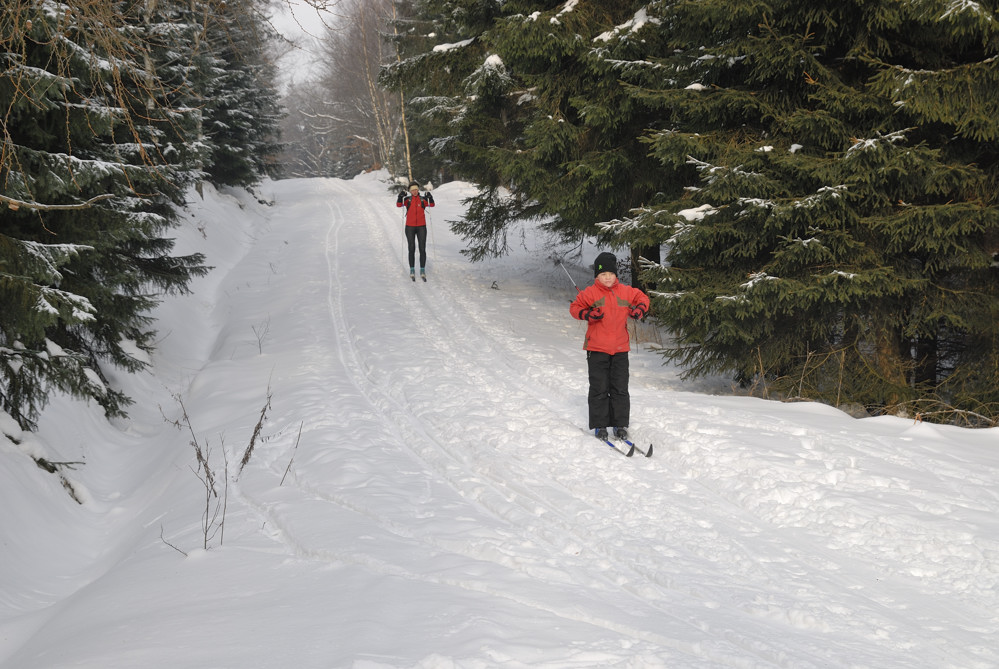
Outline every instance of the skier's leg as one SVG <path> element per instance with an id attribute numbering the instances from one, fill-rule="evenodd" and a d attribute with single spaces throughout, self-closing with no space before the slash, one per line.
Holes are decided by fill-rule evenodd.
<path id="1" fill-rule="evenodd" d="M 609 395 L 610 417 L 609 426 L 622 427 L 628 427 L 630 419 L 629 366 L 629 359 L 627 351 L 610 356 L 608 375 L 609 383 Z"/>
<path id="2" fill-rule="evenodd" d="M 409 266 L 411 270 L 415 267 L 416 233 L 417 228 L 413 226 L 406 226 L 405 230 L 408 247 L 408 256 Z"/>
<path id="3" fill-rule="evenodd" d="M 609 388 L 610 384 L 609 373 L 611 357 L 608 353 L 592 352 L 587 352 L 587 359 L 589 386 L 588 399 L 589 425 L 591 429 L 606 427 L 611 425 L 610 419 Z"/>
<path id="4" fill-rule="evenodd" d="M 420 265 L 421 270 L 426 267 L 427 255 L 426 245 L 427 239 L 427 230 L 426 226 L 415 227 L 417 237 L 419 241 Z"/>

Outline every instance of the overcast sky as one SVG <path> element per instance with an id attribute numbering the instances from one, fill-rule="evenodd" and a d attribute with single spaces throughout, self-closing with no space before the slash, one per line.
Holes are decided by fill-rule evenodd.
<path id="1" fill-rule="evenodd" d="M 335 22 L 336 18 L 331 12 L 318 10 L 313 6 L 303 0 L 284 0 L 276 4 L 272 21 L 274 28 L 296 46 L 280 59 L 279 66 L 282 73 L 282 84 L 305 80 L 317 59 L 315 47 L 315 41 L 323 36 L 327 26 Z"/>

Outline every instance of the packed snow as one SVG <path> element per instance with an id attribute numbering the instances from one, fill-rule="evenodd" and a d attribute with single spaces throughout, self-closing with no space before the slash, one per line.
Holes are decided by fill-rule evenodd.
<path id="1" fill-rule="evenodd" d="M 587 265 L 602 249 L 587 243 L 578 256 L 552 247 L 526 225 L 514 232 L 510 256 L 470 265 L 446 222 L 459 216 L 472 187 L 456 182 L 434 189 L 427 283 L 409 281 L 401 215 L 384 173 L 347 181 L 318 179 L 267 182 L 254 197 L 242 192 L 193 194 L 177 250 L 205 252 L 215 271 L 193 283 L 193 296 L 169 298 L 157 309 L 159 344 L 147 373 L 111 377 L 136 400 L 128 419 L 107 423 L 96 406 L 55 396 L 34 435 L 0 415 L 0 503 L 5 511 L 0 537 L 0 665 L 3 669 L 546 668 L 728 668 L 984 669 L 999 667 L 999 431 L 944 427 L 893 417 L 857 419 L 828 406 L 742 397 L 721 378 L 686 383 L 655 351 L 663 336 L 647 323 L 636 328 L 631 356 L 632 434 L 641 449 L 654 444 L 654 456 L 626 458 L 586 432 L 585 326 L 567 313 L 575 291 L 557 257 L 581 287 L 593 279 Z M 213 497 L 196 451 L 205 457 L 219 497 Z M 53 462 L 54 474 L 40 469 L 31 457 Z"/>

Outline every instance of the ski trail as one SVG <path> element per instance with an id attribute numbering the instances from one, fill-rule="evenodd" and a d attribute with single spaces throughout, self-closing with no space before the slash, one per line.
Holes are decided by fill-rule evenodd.
<path id="1" fill-rule="evenodd" d="M 331 194 L 325 244 L 329 281 L 326 309 L 333 357 L 316 355 L 338 380 L 336 392 L 349 401 L 351 417 L 338 423 L 340 430 L 365 429 L 365 441 L 381 442 L 387 452 L 383 460 L 369 448 L 362 453 L 347 443 L 343 451 L 322 456 L 339 458 L 346 467 L 358 467 L 355 479 L 363 476 L 363 495 L 354 498 L 350 490 L 337 492 L 335 483 L 313 479 L 313 467 L 299 466 L 293 478 L 301 503 L 269 502 L 249 484 L 240 486 L 239 496 L 263 522 L 268 535 L 297 557 L 332 563 L 358 564 L 378 573 L 488 593 L 536 611 L 607 630 L 614 642 L 625 629 L 633 640 L 697 655 L 696 647 L 705 641 L 704 632 L 695 624 L 643 600 L 644 594 L 613 568 L 613 559 L 601 555 L 602 536 L 575 534 L 573 517 L 561 515 L 558 506 L 582 506 L 582 517 L 602 518 L 605 512 L 591 513 L 588 503 L 556 488 L 529 490 L 515 473 L 497 470 L 495 454 L 479 458 L 464 436 L 435 426 L 390 380 L 380 377 L 384 365 L 367 356 L 355 312 L 362 303 L 350 300 L 352 286 L 343 278 L 357 274 L 358 242 L 353 233 L 363 229 L 365 244 L 388 238 L 354 220 L 346 223 L 338 209 L 339 200 L 351 197 L 348 191 Z M 463 571 L 474 573 L 461 578 L 414 574 L 403 562 L 331 545 L 329 538 L 309 536 L 305 528 L 318 512 L 360 537 L 365 534 L 392 535 L 400 545 L 399 556 L 438 553 L 437 561 L 471 560 Z M 413 486 L 405 481 L 421 474 L 421 468 L 434 473 L 425 500 L 398 499 L 390 504 L 369 501 L 393 496 Z M 373 278 L 367 287 L 390 305 L 406 286 L 404 279 L 387 283 Z M 447 383 L 458 385 L 457 395 L 471 400 L 464 366 L 458 369 L 461 379 L 450 379 L 450 368 L 437 358 L 433 362 Z M 717 644 L 710 654 L 722 667 L 745 652 Z M 522 572 L 525 588 L 497 590 L 492 584 L 510 581 L 499 573 Z M 384 467 L 398 467 L 400 449 L 415 460 L 417 467 L 399 474 Z M 580 609 L 577 591 L 582 586 L 593 605 Z M 388 309 L 392 321 L 407 322 L 395 309 Z M 274 477 L 279 473 L 274 465 L 285 458 L 270 457 Z M 607 593 L 615 593 L 616 604 L 604 602 Z M 609 520 L 600 521 L 598 531 L 606 533 Z M 453 528 L 465 526 L 469 531 L 455 536 Z M 345 509 L 348 517 L 361 516 L 368 520 L 344 520 Z M 377 462 L 391 463 L 378 470 Z M 482 402 L 493 403 L 489 394 Z"/>
<path id="2" fill-rule="evenodd" d="M 308 363 L 329 380 L 327 407 L 318 399 L 311 429 L 324 445 L 291 473 L 294 492 L 239 491 L 279 543 L 301 559 L 358 565 L 383 575 L 486 593 L 530 610 L 589 625 L 657 647 L 711 659 L 715 666 L 783 666 L 779 641 L 761 642 L 772 625 L 785 625 L 807 636 L 817 630 L 857 635 L 865 629 L 891 629 L 894 612 L 888 599 L 859 604 L 836 573 L 849 558 L 790 528 L 779 528 L 726 489 L 712 472 L 727 464 L 696 450 L 712 417 L 684 414 L 682 403 L 665 411 L 643 408 L 658 451 L 652 460 L 628 461 L 579 432 L 581 365 L 567 371 L 565 350 L 531 351 L 507 337 L 476 308 L 462 270 L 432 252 L 428 284 L 409 281 L 400 221 L 383 202 L 370 203 L 348 183 L 326 181 L 302 222 L 323 221 L 318 248 L 308 249 L 324 297 L 307 318 L 316 332 Z M 356 539 L 348 544 L 309 532 L 306 518 L 318 515 Z M 369 533 L 399 547 L 392 559 L 364 550 Z M 436 560 L 459 572 L 426 574 L 407 566 Z M 795 667 L 828 666 L 828 651 L 816 643 L 811 665 L 797 657 Z M 279 477 L 288 458 L 286 447 L 266 460 L 274 477 Z M 770 583 L 771 598 L 760 602 L 756 591 L 741 592 L 742 583 Z M 523 575 L 523 587 L 497 591 L 492 583 L 510 582 L 509 571 Z M 822 589 L 825 600 L 795 598 L 794 591 Z M 807 551 L 788 551 L 782 537 L 790 533 Z M 725 574 L 718 584 L 689 577 L 700 573 Z M 815 560 L 824 560 L 825 577 L 815 582 Z M 563 593 L 583 589 L 587 606 Z M 556 361 L 542 374 L 537 360 Z M 384 346 L 387 332 L 398 345 Z"/>
<path id="3" fill-rule="evenodd" d="M 405 447 L 438 472 L 466 498 L 487 510 L 492 516 L 512 525 L 530 529 L 539 513 L 556 515 L 556 509 L 571 500 L 563 495 L 555 503 L 517 483 L 523 479 L 506 472 L 490 472 L 464 433 L 466 427 L 450 425 L 443 421 L 435 425 L 419 417 L 412 398 L 398 397 L 387 391 L 366 370 L 373 369 L 377 362 L 362 360 L 345 325 L 349 319 L 343 303 L 343 286 L 339 278 L 342 273 L 335 263 L 340 256 L 338 236 L 342 227 L 331 227 L 331 242 L 327 246 L 330 260 L 331 294 L 330 307 L 331 319 L 339 324 L 338 346 L 341 357 L 354 376 L 356 388 L 395 426 L 399 444 Z M 495 401 L 493 394 L 514 398 L 513 405 L 519 406 L 525 403 L 516 387 L 503 376 L 484 372 L 480 358 L 469 362 L 469 347 L 439 347 L 454 333 L 437 324 L 444 322 L 424 297 L 410 315 L 422 332 L 421 343 L 434 342 L 441 355 L 434 372 L 435 376 L 463 380 L 465 384 L 491 389 L 483 411 L 491 411 Z M 572 531 L 573 523 L 561 522 L 557 532 L 548 531 L 535 538 L 555 551 L 564 551 L 567 545 L 553 545 L 552 540 L 561 540 L 562 534 Z M 387 236 L 366 220 L 361 223 L 372 241 L 381 245 L 382 257 L 391 257 L 387 247 Z M 479 398 L 458 390 L 454 395 L 467 407 L 469 401 L 480 402 Z M 407 287 L 403 279 L 392 283 L 394 296 L 399 299 Z M 595 539 L 578 537 L 567 544 L 575 549 L 583 541 Z M 346 197 L 345 193 L 333 199 L 336 207 Z M 337 211 L 332 216 L 339 221 L 341 215 Z M 450 380 L 445 383 L 464 385 Z M 495 462 L 491 453 L 488 462 Z M 361 206 L 351 209 L 365 211 Z"/>
<path id="4" fill-rule="evenodd" d="M 506 371 L 529 364 L 523 361 L 511 365 L 508 360 L 518 352 L 506 350 L 499 355 L 481 328 L 448 329 L 446 324 L 476 322 L 460 309 L 463 301 L 455 283 L 437 279 L 429 291 L 417 290 L 417 308 L 408 316 L 442 355 L 442 367 L 435 366 L 435 374 L 472 379 L 477 386 L 491 389 L 511 407 L 554 405 L 556 413 L 530 415 L 501 434 L 481 434 L 481 441 L 504 451 L 501 470 L 492 452 L 475 471 L 476 476 L 486 476 L 509 493 L 494 510 L 508 508 L 512 502 L 528 513 L 523 528 L 536 528 L 534 536 L 544 536 L 556 551 L 588 553 L 572 570 L 575 579 L 594 570 L 608 572 L 647 605 L 657 602 L 660 616 L 679 595 L 699 601 L 707 597 L 705 591 L 687 585 L 661 568 L 662 559 L 684 554 L 664 544 L 651 554 L 646 547 L 649 537 L 662 537 L 664 525 L 670 528 L 679 545 L 699 547 L 694 553 L 695 560 L 713 560 L 719 555 L 730 555 L 747 565 L 755 564 L 751 556 L 708 522 L 695 521 L 676 513 L 671 526 L 661 510 L 683 508 L 682 501 L 675 499 L 677 492 L 685 498 L 691 495 L 691 488 L 683 483 L 664 495 L 646 483 L 638 484 L 614 464 L 574 427 L 567 427 L 565 416 L 572 413 L 556 393 L 553 402 L 525 389 L 523 384 L 512 383 Z M 587 467 L 613 467 L 600 473 L 611 474 L 604 483 L 605 492 L 581 498 L 568 492 L 569 498 L 552 497 L 553 491 L 569 491 L 578 480 L 578 470 L 570 465 L 577 450 L 585 454 L 580 464 Z M 494 399 L 481 409 L 486 418 L 482 430 L 488 430 L 496 403 Z M 525 448 L 512 434 L 524 429 L 535 434 Z M 634 541 L 623 537 L 609 544 L 605 537 L 621 535 L 621 526 L 630 528 Z M 710 510 L 715 495 L 708 487 L 701 490 L 709 495 L 703 506 Z M 460 393 L 462 406 L 467 408 L 474 398 Z M 746 524 L 754 534 L 761 532 L 749 519 Z M 645 515 L 643 508 L 657 509 L 656 515 Z M 595 505 L 593 499 L 607 499 L 607 504 Z M 780 581 L 776 570 L 769 578 Z M 563 566 L 572 559 L 562 558 Z M 554 377 L 565 378 L 555 370 Z M 498 370 L 493 375 L 483 370 Z M 559 482 L 558 471 L 565 474 Z"/>
<path id="5" fill-rule="evenodd" d="M 558 594 L 564 583 L 570 583 L 579 577 L 569 578 L 550 558 L 552 537 L 535 537 L 543 545 L 550 544 L 542 551 L 547 557 L 538 560 L 535 544 L 509 529 L 527 522 L 538 510 L 521 510 L 519 504 L 511 504 L 510 493 L 498 488 L 496 476 L 482 477 L 462 459 L 469 453 L 465 448 L 449 448 L 409 411 L 409 407 L 380 388 L 371 377 L 373 368 L 359 354 L 354 345 L 358 333 L 352 331 L 342 270 L 333 260 L 344 255 L 344 221 L 335 204 L 331 206 L 331 221 L 326 233 L 325 256 L 330 260 L 327 308 L 336 351 L 337 365 L 352 388 L 391 431 L 390 446 L 403 449 L 427 464 L 481 511 L 469 534 L 474 539 L 421 533 L 419 540 L 407 524 L 387 518 L 382 512 L 348 500 L 347 496 L 325 493 L 326 486 L 308 482 L 307 476 L 296 474 L 295 483 L 302 496 L 298 505 L 281 504 L 272 506 L 240 487 L 237 494 L 263 520 L 269 536 L 298 557 L 337 564 L 361 565 L 375 573 L 478 591 L 506 599 L 531 609 L 556 615 L 567 620 L 595 625 L 616 634 L 626 632 L 634 639 L 693 653 L 703 634 L 694 624 L 658 612 L 656 626 L 661 630 L 665 625 L 678 628 L 669 635 L 628 622 L 627 610 L 639 607 L 641 601 L 632 597 L 628 609 L 610 608 L 605 614 L 576 612 L 577 598 Z M 303 512 L 330 514 L 324 503 L 335 507 L 331 512 L 341 516 L 343 511 L 369 519 L 363 523 L 368 533 L 377 528 L 404 540 L 415 540 L 420 552 L 440 552 L 439 560 L 448 555 L 470 558 L 480 565 L 474 569 L 483 575 L 458 578 L 409 571 L 402 562 L 389 561 L 361 550 L 330 549 L 324 543 L 299 535 L 295 516 Z M 488 576 L 494 569 L 523 571 L 531 585 L 520 593 L 506 589 L 499 591 L 491 583 L 501 583 L 509 578 Z M 596 592 L 621 588 L 605 573 L 588 576 L 583 585 Z M 406 541 L 400 545 L 400 555 L 414 551 L 413 541 Z M 569 608 L 548 603 L 565 599 L 575 601 Z M 596 599 L 593 612 L 605 607 Z M 455 521 L 450 519 L 442 527 L 453 528 Z M 527 553 L 515 549 L 518 544 L 530 549 Z M 716 657 L 720 662 L 726 653 L 720 653 Z"/>

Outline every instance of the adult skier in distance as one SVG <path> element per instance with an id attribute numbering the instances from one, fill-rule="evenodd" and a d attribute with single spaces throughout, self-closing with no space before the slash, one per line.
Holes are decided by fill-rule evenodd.
<path id="1" fill-rule="evenodd" d="M 608 428 L 613 428 L 615 437 L 626 440 L 630 417 L 629 368 L 628 354 L 630 346 L 627 324 L 628 317 L 641 321 L 648 312 L 650 303 L 647 295 L 639 289 L 620 283 L 617 277 L 617 260 L 613 253 L 605 252 L 598 255 L 594 263 L 594 283 L 580 291 L 570 306 L 570 312 L 573 317 L 588 323 L 584 344 L 587 356 L 589 386 L 588 397 L 589 428 L 595 430 L 596 437 L 606 441 L 608 437 Z"/>
<path id="2" fill-rule="evenodd" d="M 422 197 L 419 193 L 420 185 L 416 182 L 411 182 L 409 186 L 409 194 L 401 191 L 397 198 L 397 207 L 406 207 L 405 226 L 405 232 L 408 244 L 408 258 L 410 269 L 410 277 L 415 283 L 415 254 L 417 240 L 419 244 L 420 260 L 420 273 L 422 280 L 426 282 L 426 262 L 427 258 L 426 247 L 427 233 L 426 208 L 435 206 L 433 195 L 428 190 Z"/>

